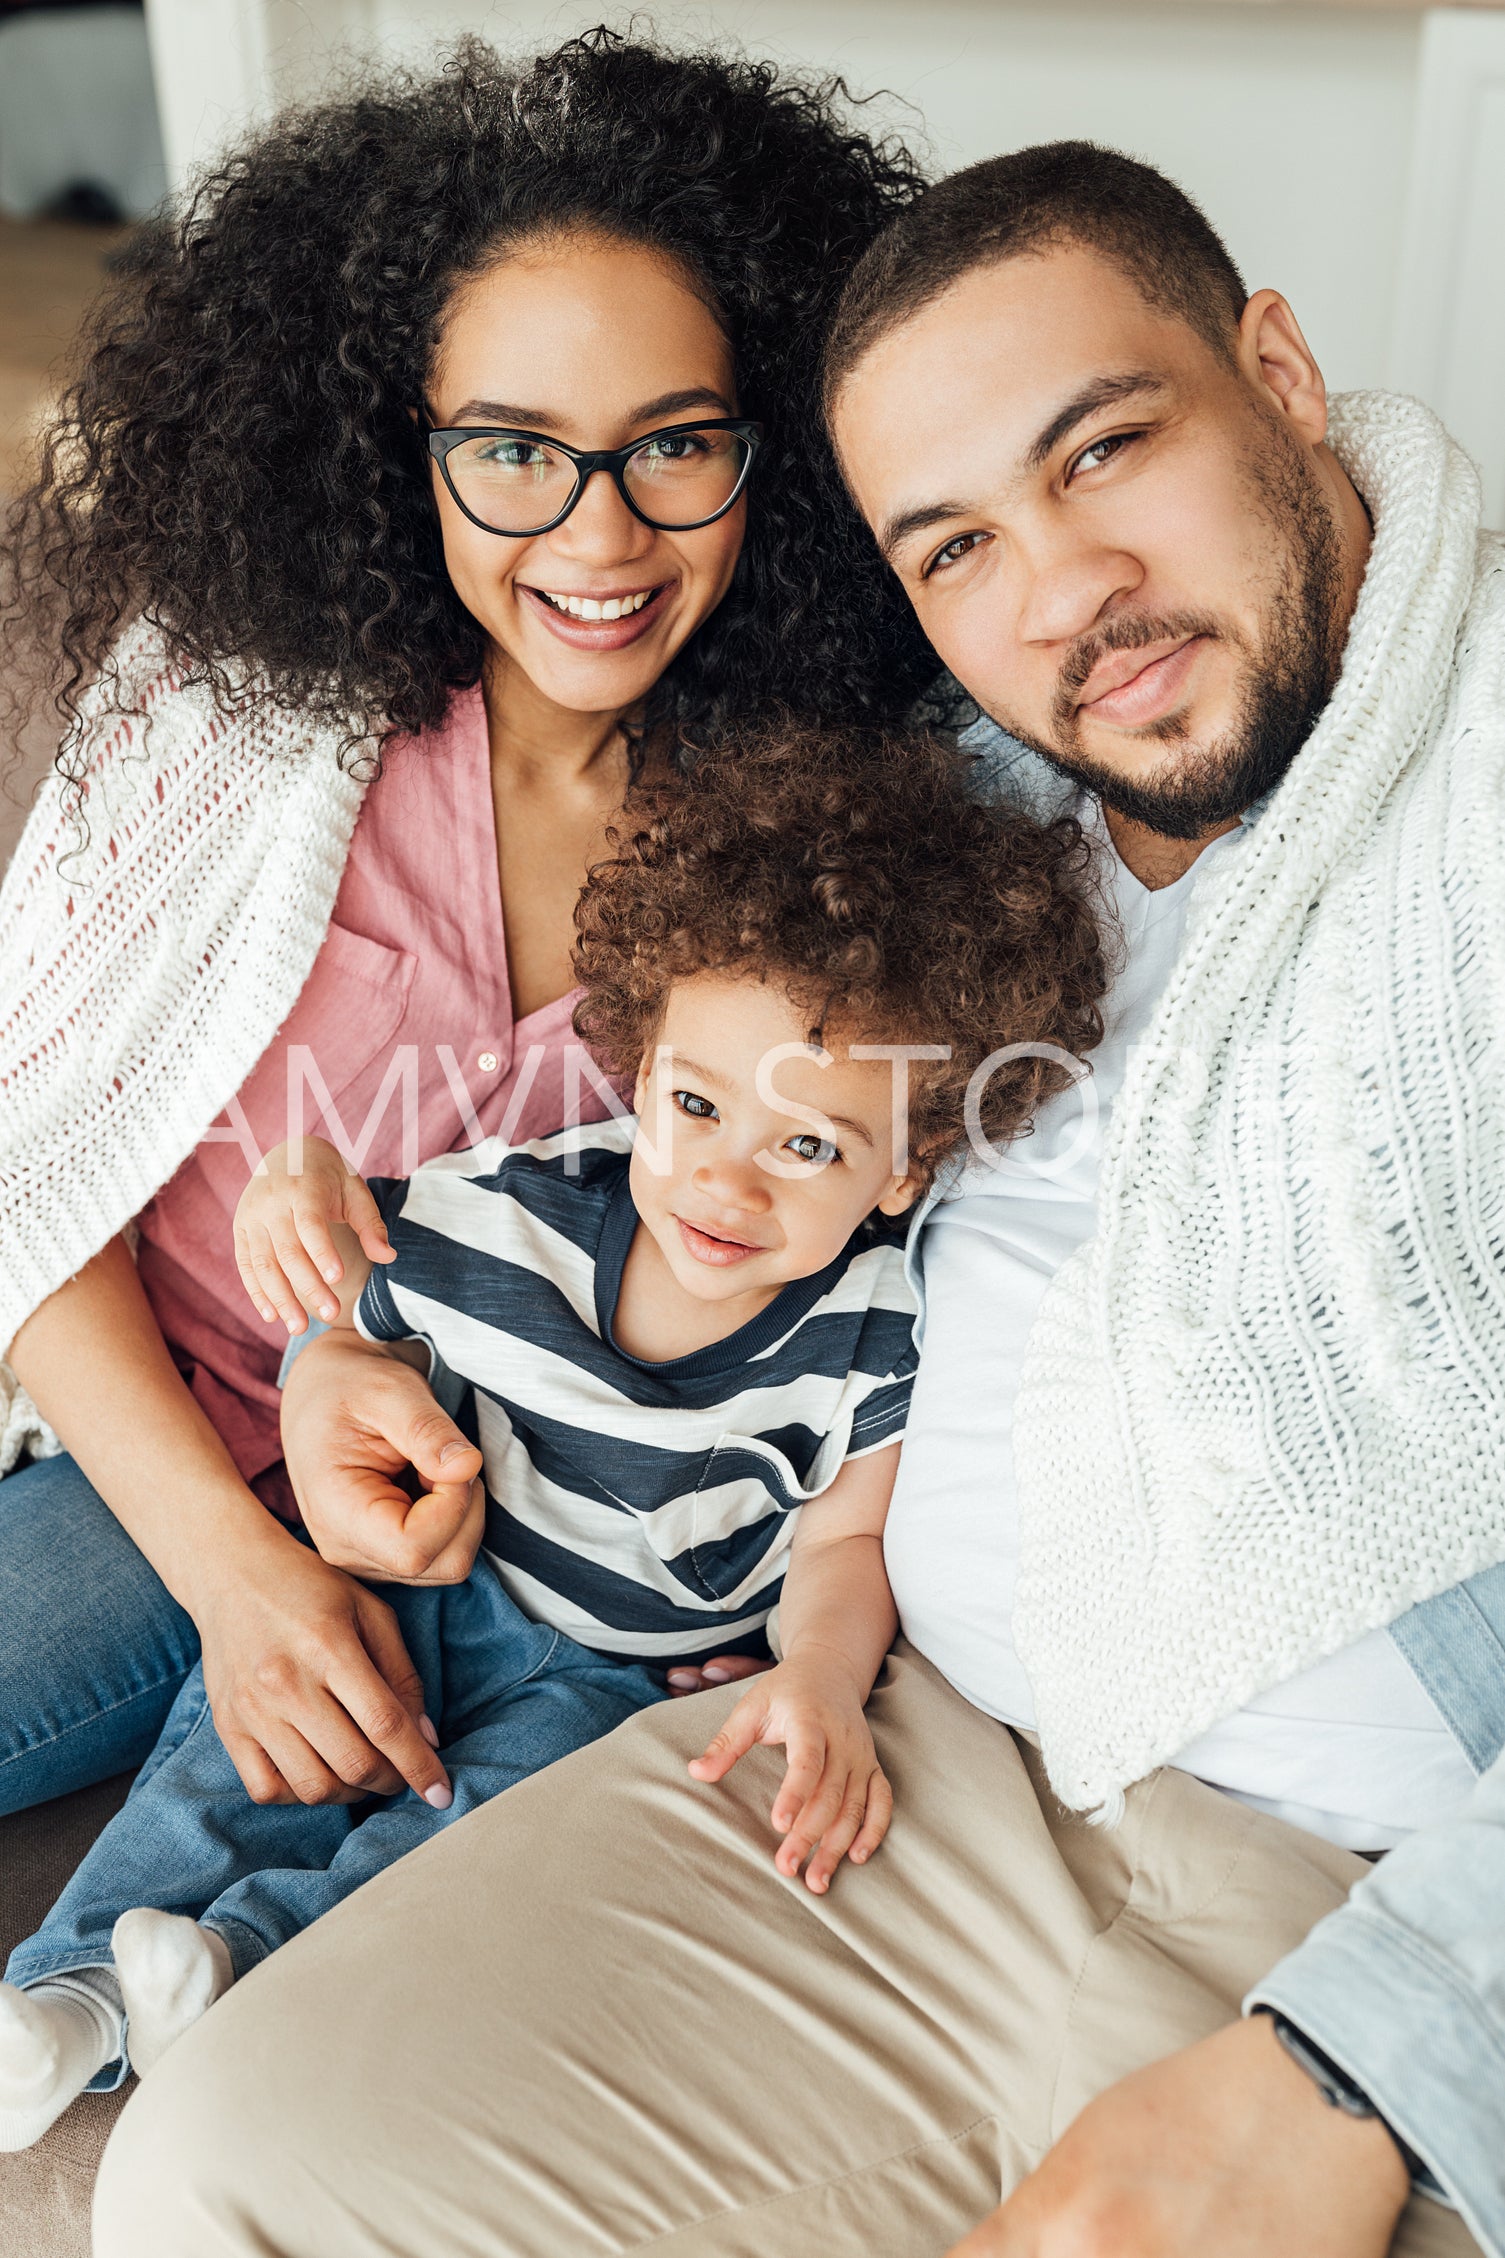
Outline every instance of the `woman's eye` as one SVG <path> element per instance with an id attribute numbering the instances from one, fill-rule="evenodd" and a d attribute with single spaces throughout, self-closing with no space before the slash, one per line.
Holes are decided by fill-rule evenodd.
<path id="1" fill-rule="evenodd" d="M 1091 444 L 1076 457 L 1071 467 L 1071 476 L 1084 469 L 1094 469 L 1111 460 L 1141 435 L 1137 433 L 1123 433 L 1109 435 Z"/>
<path id="2" fill-rule="evenodd" d="M 716 1110 L 712 1102 L 693 1092 L 678 1089 L 674 1094 L 674 1102 L 679 1109 L 693 1119 L 702 1120 L 712 1120 L 716 1118 Z"/>
<path id="3" fill-rule="evenodd" d="M 986 540 L 987 536 L 978 531 L 960 536 L 947 544 L 932 557 L 924 568 L 922 577 L 927 580 L 961 562 L 965 557 Z"/>
<path id="4" fill-rule="evenodd" d="M 811 1165 L 825 1166 L 840 1158 L 838 1148 L 828 1140 L 822 1139 L 813 1133 L 805 1133 L 788 1140 L 787 1147 L 797 1158 Z"/>
<path id="5" fill-rule="evenodd" d="M 547 451 L 534 443 L 520 440 L 506 439 L 486 442 L 477 450 L 477 460 L 509 469 L 533 468 L 549 460 Z"/>

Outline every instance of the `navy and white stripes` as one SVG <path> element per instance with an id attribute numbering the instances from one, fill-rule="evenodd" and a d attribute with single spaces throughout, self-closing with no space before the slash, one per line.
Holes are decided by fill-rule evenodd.
<path id="1" fill-rule="evenodd" d="M 627 1181 L 631 1125 L 608 1121 L 511 1148 L 495 1140 L 427 1164 L 406 1182 L 372 1182 L 398 1259 L 373 1270 L 356 1317 L 370 1339 L 422 1338 L 472 1389 L 487 1492 L 486 1551 L 518 1606 L 591 1648 L 664 1662 L 764 1646 L 763 1627 L 776 1603 L 798 1509 L 828 1486 L 843 1462 L 902 1436 L 915 1364 L 913 1305 L 897 1240 L 864 1227 L 824 1272 L 786 1287 L 764 1313 L 726 1340 L 667 1363 L 643 1363 L 614 1344 L 611 1318 L 637 1220 Z"/>

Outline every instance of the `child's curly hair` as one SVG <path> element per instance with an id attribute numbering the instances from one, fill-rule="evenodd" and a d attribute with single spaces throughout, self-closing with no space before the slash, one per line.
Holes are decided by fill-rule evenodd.
<path id="1" fill-rule="evenodd" d="M 671 786 L 640 786 L 612 840 L 617 856 L 594 867 L 577 908 L 576 972 L 585 990 L 574 1024 L 614 1073 L 632 1074 L 652 1044 L 672 983 L 705 972 L 732 972 L 781 983 L 810 1018 L 811 1040 L 949 1044 L 949 1059 L 911 1063 L 910 1117 L 913 1163 L 927 1176 L 964 1135 L 966 1091 L 977 1068 L 1005 1045 L 1049 1046 L 1079 1058 L 1101 1039 L 1100 1004 L 1110 971 L 1086 839 L 1072 819 L 1043 824 L 978 797 L 975 761 L 939 735 L 802 726 L 795 722 L 728 735 Z M 1072 1078 L 1059 1057 L 1034 1054 L 1006 1061 L 987 1081 L 977 1113 L 982 1131 L 994 1144 L 1025 1133 L 1039 1104 Z"/>

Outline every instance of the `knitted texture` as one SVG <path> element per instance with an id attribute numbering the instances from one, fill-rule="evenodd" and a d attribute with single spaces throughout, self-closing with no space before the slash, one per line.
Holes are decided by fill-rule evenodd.
<path id="1" fill-rule="evenodd" d="M 204 687 L 184 686 L 152 632 L 138 627 L 117 654 L 125 696 L 96 696 L 89 710 L 81 826 L 59 785 L 50 786 L 32 814 L 0 890 L 0 1352 L 32 1311 L 127 1225 L 179 1167 L 247 1077 L 297 1000 L 325 934 L 365 786 L 339 765 L 340 736 L 275 706 L 247 683 L 229 715 Z M 47 1436 L 7 1370 L 0 1366 L 0 1451 L 47 1450 Z"/>
<path id="2" fill-rule="evenodd" d="M 1247 1701 L 1505 1555 L 1505 542 L 1480 532 L 1476 474 L 1427 409 L 1398 397 L 1366 393 L 1335 403 L 1332 441 L 1375 518 L 1373 547 L 1336 691 L 1309 740 L 1236 854 L 1194 891 L 1183 953 L 1115 1107 L 1102 1169 L 1098 1233 L 1057 1274 L 1033 1331 L 1015 1419 L 1023 1553 L 1015 1624 L 1053 1785 L 1069 1806 L 1112 1814 L 1125 1787 Z"/>

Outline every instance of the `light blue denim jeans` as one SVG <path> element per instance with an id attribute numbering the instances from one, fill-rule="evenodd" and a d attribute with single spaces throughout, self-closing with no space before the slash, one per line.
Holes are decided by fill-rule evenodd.
<path id="1" fill-rule="evenodd" d="M 639 1662 L 594 1653 L 521 1614 L 484 1560 L 462 1585 L 442 1588 L 382 1587 L 420 1677 L 454 1793 L 451 1809 L 437 1812 L 413 1792 L 356 1806 L 257 1805 L 249 1798 L 213 1725 L 200 1667 L 192 1670 L 124 1807 L 103 1831 L 37 1933 L 15 1949 L 5 1979 L 20 1986 L 72 1970 L 109 1965 L 113 1923 L 127 1908 L 147 1906 L 201 1920 L 224 1938 L 239 1977 L 382 1869 L 512 1784 L 592 1741 L 668 1694 L 663 1678 Z M 99 2074 L 94 2090 L 109 2090 L 126 2075 L 119 2062 Z"/>
<path id="2" fill-rule="evenodd" d="M 146 1759 L 200 1650 L 197 1629 L 70 1457 L 62 1456 L 20 1468 L 0 1481 L 0 1817 L 139 1766 Z"/>

